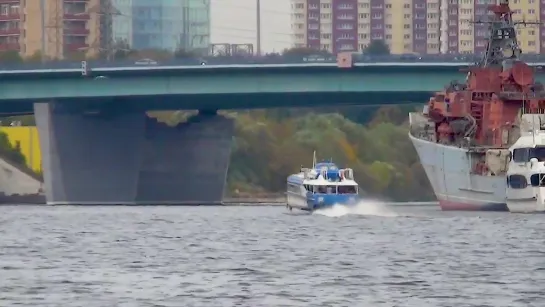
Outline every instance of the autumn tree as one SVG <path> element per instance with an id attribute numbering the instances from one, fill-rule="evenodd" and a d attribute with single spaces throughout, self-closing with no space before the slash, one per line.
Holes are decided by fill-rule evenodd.
<path id="1" fill-rule="evenodd" d="M 283 113 L 280 117 L 277 110 L 256 110 L 238 112 L 235 118 L 236 128 L 231 161 L 228 177 L 228 185 L 231 192 L 242 191 L 259 193 L 266 191 L 284 193 L 286 176 L 298 171 L 302 165 L 308 166 L 312 158 L 312 152 L 316 150 L 319 158 L 332 159 L 342 167 L 349 167 L 354 169 L 356 179 L 362 188 L 363 193 L 374 197 L 408 201 L 433 199 L 433 195 L 414 149 L 407 136 L 407 127 L 392 123 L 384 114 L 399 114 L 394 110 L 381 112 L 371 121 L 373 125 L 364 125 L 353 122 L 338 113 L 320 113 L 315 111 L 300 113 L 296 111 Z"/>

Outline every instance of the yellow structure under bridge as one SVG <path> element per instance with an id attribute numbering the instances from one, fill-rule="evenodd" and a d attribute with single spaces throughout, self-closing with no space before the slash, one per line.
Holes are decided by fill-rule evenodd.
<path id="1" fill-rule="evenodd" d="M 10 142 L 13 147 L 19 147 L 21 152 L 24 156 L 28 167 L 36 172 L 42 172 L 41 161 L 41 153 L 40 149 L 38 131 L 36 127 L 30 126 L 1 126 L 0 130 L 7 135 Z"/>

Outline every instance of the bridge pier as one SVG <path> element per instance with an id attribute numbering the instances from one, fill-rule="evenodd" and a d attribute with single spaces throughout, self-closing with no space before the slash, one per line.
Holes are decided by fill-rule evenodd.
<path id="1" fill-rule="evenodd" d="M 106 109 L 96 114 L 87 114 L 70 110 L 60 103 L 34 103 L 35 116 L 39 132 L 47 203 L 55 205 L 105 205 L 162 204 L 167 205 L 220 204 L 222 200 L 230 157 L 234 124 L 232 120 L 211 112 L 204 112 L 175 127 L 170 127 L 151 118 L 142 113 L 124 113 Z"/>

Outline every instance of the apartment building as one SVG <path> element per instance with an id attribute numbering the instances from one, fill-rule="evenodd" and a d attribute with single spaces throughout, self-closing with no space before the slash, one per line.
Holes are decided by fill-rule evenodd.
<path id="1" fill-rule="evenodd" d="M 383 40 L 389 45 L 392 53 L 399 54 L 410 53 L 427 54 L 450 53 L 480 53 L 486 48 L 487 25 L 474 22 L 487 20 L 487 6 L 497 0 L 292 0 L 292 26 L 294 46 L 317 48 L 335 53 L 346 51 L 361 51 L 374 40 Z M 545 0 L 511 0 L 511 7 L 514 12 L 514 20 L 545 21 Z M 522 49 L 528 53 L 538 53 L 545 50 L 545 28 L 542 24 L 518 28 L 518 33 Z"/>
<path id="2" fill-rule="evenodd" d="M 51 58 L 62 58 L 72 52 L 84 52 L 90 55 L 97 53 L 99 49 L 93 47 L 99 38 L 99 14 L 92 14 L 91 10 L 97 10 L 101 0 L 0 0 L 0 51 L 18 51 L 24 56 L 29 56 L 39 51 L 44 55 Z"/>

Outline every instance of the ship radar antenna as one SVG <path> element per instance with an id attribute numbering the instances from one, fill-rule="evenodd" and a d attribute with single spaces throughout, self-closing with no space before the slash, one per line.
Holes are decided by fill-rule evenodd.
<path id="1" fill-rule="evenodd" d="M 520 24 L 535 24 L 530 22 L 515 22 L 513 19 L 513 11 L 510 9 L 508 0 L 497 0 L 495 5 L 489 5 L 489 11 L 493 14 L 488 14 L 487 20 L 470 21 L 470 23 L 477 24 L 488 24 L 488 41 L 484 55 L 479 64 L 479 66 L 485 67 L 492 66 L 502 67 L 519 59 L 522 52 L 517 39 L 515 25 Z"/>

